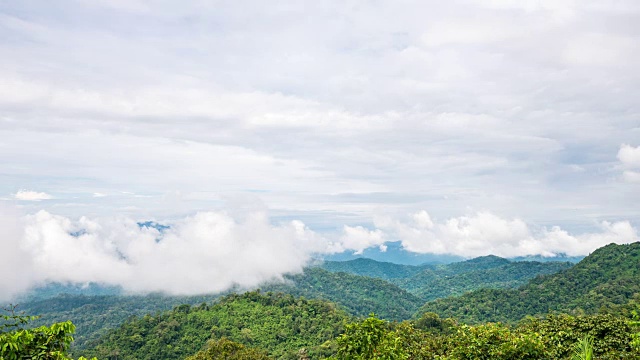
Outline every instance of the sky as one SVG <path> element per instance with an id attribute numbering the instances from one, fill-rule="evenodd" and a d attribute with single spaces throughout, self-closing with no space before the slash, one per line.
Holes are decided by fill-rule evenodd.
<path id="1" fill-rule="evenodd" d="M 636 0 L 594 1 L 586 0 L 350 1 L 204 1 L 72 0 L 55 1 L 8 0 L 0 2 L 0 212 L 4 230 L 0 270 L 0 294 L 12 294 L 46 281 L 101 282 L 139 291 L 190 293 L 221 290 L 237 284 L 250 286 L 300 270 L 315 256 L 377 249 L 382 253 L 393 242 L 409 253 L 452 254 L 462 256 L 586 255 L 604 244 L 638 242 L 640 187 L 640 5 Z M 135 223 L 150 220 L 171 226 L 165 233 Z M 18 263 L 28 269 L 19 279 L 13 274 Z M 185 272 L 203 275 L 185 279 Z M 203 280 L 217 278 L 203 289 Z"/>

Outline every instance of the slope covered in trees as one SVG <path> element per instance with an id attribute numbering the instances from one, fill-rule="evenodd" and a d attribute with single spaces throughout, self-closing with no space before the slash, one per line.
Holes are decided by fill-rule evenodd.
<path id="1" fill-rule="evenodd" d="M 514 322 L 528 315 L 544 314 L 555 311 L 576 314 L 586 313 L 592 314 L 625 304 L 640 292 L 640 242 L 627 245 L 619 245 L 611 244 L 598 249 L 574 266 L 556 274 L 538 277 L 518 289 L 483 289 L 471 292 L 458 297 L 444 298 L 427 303 L 421 308 L 421 312 L 434 312 L 445 317 L 453 317 L 465 322 L 474 323 L 492 321 Z"/>
<path id="2" fill-rule="evenodd" d="M 344 307 L 350 314 L 365 316 L 373 312 L 378 313 L 383 319 L 396 320 L 409 319 L 424 302 L 419 298 L 396 286 L 381 279 L 372 278 L 339 272 L 333 273 L 318 267 L 304 269 L 302 274 L 292 275 L 287 277 L 288 282 L 263 286 L 264 291 L 282 292 L 314 299 L 325 299 L 336 303 Z"/>
<path id="3" fill-rule="evenodd" d="M 551 262 L 547 263 L 533 262 L 508 262 L 498 266 L 449 274 L 448 269 L 438 272 L 426 271 L 406 280 L 396 282 L 397 285 L 420 297 L 426 301 L 430 301 L 441 298 L 459 295 L 474 290 L 483 288 L 500 289 L 515 288 L 540 275 L 551 274 L 570 268 L 573 264 L 565 262 Z"/>
<path id="4" fill-rule="evenodd" d="M 421 266 L 401 265 L 366 259 L 359 259 L 342 262 L 326 262 L 321 265 L 324 269 L 334 272 L 342 272 L 384 279 L 413 294 L 425 301 L 429 301 L 444 297 L 459 295 L 472 290 L 484 288 L 515 288 L 524 284 L 539 275 L 550 274 L 569 268 L 574 264 L 567 262 L 539 262 L 531 261 L 513 262 L 497 256 L 484 256 L 464 261 L 441 265 L 425 265 Z"/>
<path id="5" fill-rule="evenodd" d="M 344 261 L 325 261 L 320 266 L 325 269 L 332 272 L 342 272 L 387 280 L 395 279 L 408 278 L 428 268 L 435 269 L 436 265 L 425 265 L 419 266 L 398 264 L 378 261 L 366 258 L 359 258 L 354 260 Z"/>
<path id="6" fill-rule="evenodd" d="M 89 355 L 104 359 L 111 358 L 117 355 L 117 359 L 182 359 L 203 349 L 210 338 L 215 341 L 223 338 L 249 346 L 263 349 L 275 358 L 286 358 L 297 359 L 298 352 L 303 349 L 311 356 L 317 358 L 330 355 L 331 349 L 323 348 L 323 344 L 340 334 L 349 319 L 348 315 L 333 304 L 325 301 L 296 298 L 290 295 L 269 293 L 263 294 L 256 291 L 240 295 L 232 294 L 211 305 L 204 304 L 197 306 L 181 305 L 168 312 L 131 319 L 117 329 L 111 331 L 100 339 L 91 350 L 76 350 L 79 355 Z"/>
<path id="7" fill-rule="evenodd" d="M 33 320 L 32 324 L 37 326 L 71 320 L 75 324 L 74 347 L 83 347 L 87 343 L 93 341 L 111 329 L 118 327 L 127 319 L 132 316 L 143 316 L 147 314 L 153 314 L 172 309 L 175 305 L 186 304 L 199 304 L 203 302 L 208 302 L 216 298 L 215 296 L 172 297 L 155 294 L 143 296 L 118 296 L 114 295 L 92 296 L 63 294 L 51 298 L 21 303 L 17 309 L 28 314 L 37 314 L 41 318 Z"/>
<path id="8" fill-rule="evenodd" d="M 346 316 L 329 303 L 295 298 L 288 295 L 251 293 L 226 297 L 217 304 L 194 307 L 182 306 L 164 314 L 132 320 L 103 338 L 97 347 L 80 353 L 101 355 L 105 358 L 132 359 L 175 359 L 196 348 L 188 360 L 240 359 L 342 359 L 437 359 L 460 360 L 464 359 L 521 360 L 563 360 L 577 354 L 576 344 L 581 344 L 584 340 L 597 359 L 639 359 L 640 347 L 638 322 L 626 317 L 603 314 L 581 316 L 551 315 L 544 318 L 529 318 L 513 326 L 497 323 L 473 325 L 459 324 L 450 319 L 442 319 L 432 313 L 426 313 L 413 321 L 388 322 L 372 316 L 345 323 Z"/>

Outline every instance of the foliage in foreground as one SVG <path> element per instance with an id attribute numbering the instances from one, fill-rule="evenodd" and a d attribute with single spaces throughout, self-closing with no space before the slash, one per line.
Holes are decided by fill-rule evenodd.
<path id="1" fill-rule="evenodd" d="M 389 359 L 488 360 L 532 360 L 537 359 L 558 360 L 571 358 L 576 359 L 640 359 L 640 350 L 633 345 L 634 331 L 632 323 L 623 318 L 606 315 L 572 317 L 568 315 L 551 315 L 543 319 L 528 319 L 517 326 L 510 326 L 499 323 L 488 323 L 475 326 L 455 324 L 452 320 L 439 319 L 436 314 L 425 314 L 420 320 L 413 322 L 391 323 L 380 320 L 373 316 L 361 321 L 347 325 L 343 334 L 336 339 L 337 352 L 332 359 L 338 360 L 357 359 Z"/>
<path id="2" fill-rule="evenodd" d="M 70 359 L 67 352 L 72 341 L 75 327 L 70 321 L 55 323 L 49 326 L 42 326 L 30 329 L 23 329 L 30 321 L 35 320 L 35 316 L 26 316 L 14 313 L 15 307 L 11 306 L 9 309 L 5 309 L 6 313 L 0 316 L 0 360 L 7 360 L 31 359 L 36 360 L 63 360 Z M 79 360 L 87 360 L 81 357 Z"/>

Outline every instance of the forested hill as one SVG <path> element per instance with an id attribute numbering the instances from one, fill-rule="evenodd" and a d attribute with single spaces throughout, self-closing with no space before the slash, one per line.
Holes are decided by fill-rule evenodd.
<path id="1" fill-rule="evenodd" d="M 426 301 L 430 301 L 441 298 L 460 295 L 473 290 L 485 288 L 492 289 L 503 289 L 516 288 L 539 275 L 552 274 L 573 267 L 573 263 L 553 262 L 546 263 L 534 262 L 509 262 L 502 265 L 478 270 L 455 273 L 440 272 L 427 270 L 411 278 L 394 282 L 400 287 L 405 289 Z"/>
<path id="2" fill-rule="evenodd" d="M 411 277 L 424 269 L 429 268 L 435 269 L 435 265 L 425 265 L 419 266 L 398 264 L 378 261 L 366 258 L 359 258 L 354 260 L 342 261 L 325 261 L 320 267 L 332 272 L 343 272 L 358 275 L 383 279 L 386 280 Z"/>
<path id="3" fill-rule="evenodd" d="M 332 349 L 323 348 L 323 344 L 339 335 L 351 317 L 331 303 L 319 300 L 308 300 L 284 294 L 249 292 L 241 295 L 231 294 L 212 305 L 204 304 L 197 306 L 181 305 L 165 313 L 132 319 L 104 336 L 90 350 L 82 349 L 76 350 L 77 355 L 96 356 L 100 359 L 182 359 L 199 351 L 205 344 L 208 339 L 218 339 L 225 338 L 266 350 L 274 358 L 298 359 L 297 352 L 303 348 L 308 356 L 319 358 L 331 355 Z"/>
<path id="4" fill-rule="evenodd" d="M 20 303 L 17 310 L 25 313 L 41 316 L 31 324 L 35 326 L 70 320 L 76 325 L 74 346 L 82 348 L 110 330 L 119 326 L 127 319 L 133 316 L 143 316 L 147 314 L 153 314 L 171 309 L 178 304 L 199 304 L 203 302 L 210 302 L 219 297 L 211 295 L 205 296 L 164 296 L 157 294 L 150 294 L 142 296 L 126 296 L 110 295 L 90 296 L 71 294 L 61 294 L 51 298 Z"/>
<path id="5" fill-rule="evenodd" d="M 627 245 L 611 244 L 598 249 L 574 266 L 556 274 L 538 277 L 518 289 L 481 289 L 456 297 L 450 297 L 429 302 L 422 307 L 420 312 L 434 312 L 443 317 L 453 317 L 465 322 L 474 323 L 492 321 L 514 322 L 528 315 L 544 314 L 555 311 L 578 314 L 583 313 L 593 314 L 601 310 L 625 304 L 640 293 L 640 241 Z"/>
<path id="6" fill-rule="evenodd" d="M 382 318 L 390 320 L 401 320 L 411 318 L 424 301 L 395 285 L 381 279 L 366 277 L 342 272 L 333 273 L 318 267 L 304 269 L 302 274 L 287 276 L 288 282 L 261 286 L 263 291 L 283 292 L 308 298 L 323 299 L 329 300 L 343 306 L 350 314 L 365 316 L 374 312 Z"/>
<path id="7" fill-rule="evenodd" d="M 411 293 L 425 301 L 429 301 L 443 297 L 459 295 L 472 290 L 484 288 L 515 288 L 524 284 L 539 275 L 551 274 L 574 266 L 569 262 L 550 262 L 544 263 L 532 261 L 513 262 L 503 258 L 490 255 L 444 265 L 427 265 L 419 266 L 401 265 L 367 259 L 359 259 L 342 262 L 326 262 L 321 265 L 324 269 L 335 272 L 342 272 L 384 279 Z"/>

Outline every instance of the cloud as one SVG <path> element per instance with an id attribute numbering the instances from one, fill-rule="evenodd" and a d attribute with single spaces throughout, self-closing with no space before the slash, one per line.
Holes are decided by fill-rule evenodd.
<path id="1" fill-rule="evenodd" d="M 630 183 L 636 183 L 640 182 L 640 146 L 636 147 L 626 144 L 622 144 L 618 152 L 617 157 L 621 164 L 624 170 L 622 176 L 623 180 Z"/>
<path id="2" fill-rule="evenodd" d="M 30 201 L 35 201 L 48 200 L 53 198 L 52 196 L 46 193 L 42 192 L 33 191 L 27 190 L 19 190 L 14 196 L 15 200 Z"/>
<path id="3" fill-rule="evenodd" d="M 19 215 L 14 210 L 4 206 L 0 202 L 0 229 L 2 229 L 2 236 L 0 236 L 0 278 L 0 301 L 9 299 L 13 295 L 24 291 L 30 288 L 36 280 L 36 275 L 33 271 L 33 260 L 30 253 L 22 248 L 20 239 L 23 237 L 24 225 Z"/>
<path id="4" fill-rule="evenodd" d="M 376 227 L 384 232 L 389 239 L 397 239 L 407 251 L 421 253 L 452 254 L 470 257 L 474 257 L 492 254 L 505 257 L 532 255 L 550 256 L 555 254 L 586 255 L 599 247 L 612 243 L 624 244 L 640 240 L 636 229 L 627 221 L 599 223 L 600 232 L 572 235 L 558 226 L 533 232 L 525 222 L 519 219 L 505 219 L 489 212 L 479 212 L 472 215 L 451 218 L 439 223 L 433 223 L 429 226 L 425 226 L 426 211 L 421 211 L 411 216 L 411 221 L 403 222 L 387 217 L 380 217 L 375 220 Z"/>
<path id="5" fill-rule="evenodd" d="M 636 0 L 618 0 L 614 6 L 595 1 L 504 1 L 476 0 L 464 2 L 408 1 L 401 7 L 389 2 L 350 3 L 332 0 L 305 5 L 290 0 L 273 7 L 259 1 L 212 3 L 197 1 L 148 5 L 145 1 L 100 0 L 58 5 L 13 1 L 0 8 L 0 24 L 5 40 L 0 48 L 0 193 L 11 194 L 18 183 L 64 196 L 53 201 L 20 203 L 29 213 L 42 209 L 70 216 L 111 216 L 123 210 L 133 217 L 180 218 L 199 210 L 223 209 L 228 194 L 255 193 L 280 217 L 303 218 L 308 226 L 341 231 L 343 225 L 373 229 L 370 219 L 380 208 L 403 214 L 429 208 L 431 218 L 452 219 L 469 209 L 488 209 L 507 216 L 517 214 L 536 223 L 589 227 L 598 219 L 629 219 L 633 224 L 640 222 L 640 193 L 629 189 L 639 177 L 640 169 L 617 163 L 610 153 L 622 144 L 637 144 L 640 48 L 637 41 L 639 7 Z M 147 198 L 117 196 L 123 188 Z M 106 193 L 108 197 L 90 197 L 93 192 Z M 377 243 L 375 234 L 365 241 Z"/>
<path id="6" fill-rule="evenodd" d="M 366 249 L 375 246 L 382 246 L 386 241 L 384 234 L 379 230 L 369 230 L 361 226 L 352 227 L 350 226 L 344 226 L 343 231 L 344 235 L 340 239 L 339 243 L 344 250 L 351 250 L 355 251 L 354 254 L 361 254 Z"/>
<path id="7" fill-rule="evenodd" d="M 95 282 L 111 285 L 119 285 L 130 292 L 144 292 L 159 291 L 171 294 L 215 293 L 235 286 L 252 287 L 267 281 L 281 279 L 284 274 L 300 272 L 314 253 L 325 253 L 335 251 L 335 245 L 309 229 L 301 221 L 293 221 L 279 225 L 271 225 L 264 213 L 254 213 L 239 222 L 222 212 L 203 212 L 172 222 L 171 227 L 161 233 L 155 228 L 141 227 L 131 218 L 91 219 L 84 216 L 76 220 L 42 211 L 19 219 L 15 217 L 2 217 L 3 230 L 0 285 L 0 294 L 7 297 L 32 286 L 48 282 L 78 283 Z M 16 224 L 24 224 L 22 230 Z"/>
<path id="8" fill-rule="evenodd" d="M 640 168 L 640 146 L 636 147 L 626 144 L 621 145 L 617 155 L 617 157 L 623 165 L 624 167 L 629 168 Z"/>

